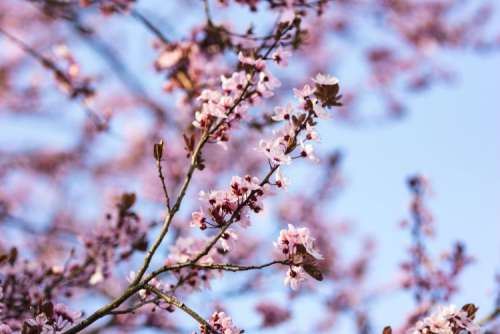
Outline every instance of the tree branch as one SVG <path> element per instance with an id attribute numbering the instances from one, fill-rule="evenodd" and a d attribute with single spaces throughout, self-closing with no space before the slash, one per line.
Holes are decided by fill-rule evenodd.
<path id="1" fill-rule="evenodd" d="M 218 332 L 212 328 L 212 326 L 202 317 L 195 311 L 184 303 L 179 300 L 173 296 L 165 294 L 161 291 L 156 288 L 146 284 L 145 289 L 155 294 L 169 304 L 173 305 L 182 310 L 189 315 L 195 320 L 203 327 L 209 330 L 210 333 L 218 334 Z"/>
<path id="2" fill-rule="evenodd" d="M 97 320 L 106 315 L 119 306 L 132 295 L 138 291 L 144 288 L 149 281 L 160 273 L 185 267 L 195 264 L 204 256 L 205 256 L 234 221 L 237 215 L 248 202 L 251 197 L 255 195 L 255 190 L 250 193 L 246 200 L 241 203 L 217 236 L 211 240 L 204 250 L 197 255 L 191 262 L 157 270 L 146 276 L 141 283 L 141 280 L 149 266 L 154 255 L 168 231 L 174 216 L 179 210 L 195 170 L 198 166 L 198 161 L 204 146 L 208 141 L 211 135 L 216 132 L 225 121 L 225 119 L 223 119 L 211 129 L 206 129 L 203 133 L 191 155 L 191 161 L 187 172 L 174 204 L 165 217 L 160 233 L 144 258 L 142 265 L 133 281 L 121 295 L 108 304 L 99 309 L 91 315 L 62 334 L 74 334 L 85 328 Z M 230 115 L 240 103 L 248 97 L 247 92 L 252 83 L 252 79 L 257 70 L 253 69 L 250 73 L 250 77 L 241 94 L 228 111 L 227 115 Z M 293 27 L 290 25 L 281 31 L 279 31 L 275 41 L 266 51 L 263 57 L 266 58 L 279 43 L 280 39 Z M 268 183 L 269 179 L 279 166 L 272 167 L 272 168 L 261 183 L 262 186 Z M 295 138 L 301 130 L 305 127 L 305 123 L 296 131 Z"/>

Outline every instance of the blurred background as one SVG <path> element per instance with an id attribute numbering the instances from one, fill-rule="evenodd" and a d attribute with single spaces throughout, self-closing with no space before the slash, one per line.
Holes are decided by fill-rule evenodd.
<path id="1" fill-rule="evenodd" d="M 335 193 L 322 209 L 325 219 L 336 223 L 331 241 L 342 251 L 343 262 L 357 257 L 363 240 L 373 240 L 368 271 L 363 287 L 368 294 L 387 290 L 386 295 L 367 303 L 375 334 L 387 324 L 399 325 L 415 306 L 411 293 L 391 288 L 400 278 L 400 263 L 406 259 L 411 240 L 409 231 L 400 227 L 402 221 L 409 218 L 410 194 L 406 184 L 408 177 L 417 173 L 428 178 L 432 190 L 424 202 L 434 217 L 435 236 L 428 239 L 428 252 L 438 257 L 456 241 L 462 241 L 474 261 L 459 278 L 460 290 L 450 301 L 458 306 L 471 302 L 479 306 L 480 318 L 492 310 L 497 292 L 500 261 L 500 159 L 499 148 L 500 114 L 498 109 L 500 56 L 498 49 L 499 8 L 487 7 L 488 1 L 457 1 L 451 10 L 435 17 L 452 27 L 471 17 L 461 32 L 468 37 L 455 41 L 408 42 L 384 1 L 338 1 L 312 26 L 314 47 L 305 48 L 291 56 L 289 68 L 272 68 L 283 84 L 279 94 L 256 114 L 291 99 L 291 88 L 300 86 L 318 71 L 338 76 L 346 106 L 318 128 L 322 139 L 317 148 L 323 158 L 336 151 L 341 155 Z M 145 221 L 159 221 L 164 214 L 151 151 L 152 143 L 161 138 L 180 147 L 182 126 L 173 131 L 172 124 L 189 124 L 182 93 L 163 90 L 169 75 L 153 67 L 159 53 L 155 36 L 140 17 L 145 17 L 172 41 L 186 40 L 206 19 L 202 1 L 139 1 L 132 6 L 135 14 L 103 16 L 96 8 L 81 9 L 77 18 L 65 19 L 59 10 L 44 9 L 43 1 L 6 1 L 0 3 L 0 28 L 11 35 L 0 34 L 0 198 L 2 202 L 2 248 L 8 244 L 41 243 L 55 221 L 72 221 L 68 226 L 91 231 L 110 206 L 111 197 L 125 190 L 138 194 L 138 211 Z M 291 303 L 288 289 L 282 286 L 283 272 L 264 278 L 269 287 L 264 297 L 291 309 L 293 319 L 276 328 L 258 329 L 260 319 L 254 308 L 263 295 L 227 294 L 228 287 L 243 282 L 229 274 L 214 284 L 211 291 L 190 295 L 189 300 L 202 314 L 210 314 L 213 305 L 205 300 L 223 301 L 236 323 L 250 333 L 305 333 L 325 315 L 321 302 L 336 288 L 332 284 L 316 285 L 314 294 L 302 293 Z M 91 77 L 97 94 L 90 102 L 64 97 L 49 72 L 12 37 L 14 36 L 42 54 L 50 54 L 56 45 L 66 44 L 80 65 L 82 74 Z M 277 16 L 262 3 L 256 13 L 239 4 L 223 7 L 210 1 L 212 21 L 229 25 L 242 34 L 253 21 L 256 35 L 267 33 Z M 273 240 L 283 225 L 275 213 L 286 206 L 287 197 L 276 197 L 269 201 L 270 211 L 258 218 L 249 232 L 254 236 Z M 314 164 L 298 163 L 285 173 L 292 181 L 288 196 L 321 188 L 323 174 L 314 174 Z M 242 155 L 215 181 L 201 178 L 189 194 L 190 201 L 182 210 L 178 225 L 185 224 L 196 205 L 196 191 L 226 184 L 233 171 L 256 159 Z M 81 297 L 80 306 L 90 312 L 107 299 L 95 294 Z M 355 332 L 350 314 L 340 314 L 334 332 Z M 235 63 L 235 54 L 226 54 L 206 65 L 211 68 Z M 107 132 L 91 130 L 95 121 L 109 120 Z M 63 235 L 61 245 L 78 244 L 78 238 Z M 177 166 L 167 173 L 175 180 L 183 164 L 174 159 Z M 78 24 L 92 27 L 93 34 L 80 33 Z M 177 314 L 186 328 L 195 328 L 188 318 Z M 157 112 L 172 115 L 159 126 Z M 375 56 L 385 52 L 386 64 L 378 64 Z M 267 258 L 265 251 L 254 258 L 263 263 Z M 123 278 L 130 266 L 118 269 Z M 155 332 L 151 328 L 131 332 Z"/>

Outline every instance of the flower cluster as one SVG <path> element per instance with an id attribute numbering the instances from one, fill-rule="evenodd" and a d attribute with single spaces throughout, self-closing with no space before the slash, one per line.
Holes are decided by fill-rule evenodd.
<path id="1" fill-rule="evenodd" d="M 170 248 L 170 252 L 165 264 L 169 265 L 189 262 L 204 250 L 207 244 L 205 240 L 191 237 L 181 238 L 183 237 L 177 239 L 175 244 Z M 219 275 L 218 270 L 201 270 L 197 268 L 186 267 L 175 271 L 174 274 L 178 279 L 186 282 L 188 284 L 183 286 L 184 289 L 190 291 L 195 290 L 199 290 L 203 288 L 210 288 L 210 280 Z M 209 252 L 198 261 L 198 263 L 204 265 L 208 264 L 221 263 L 223 258 L 223 256 L 216 249 L 212 248 Z"/>
<path id="2" fill-rule="evenodd" d="M 26 320 L 23 325 L 22 332 L 25 333 L 59 333 L 77 320 L 81 315 L 81 313 L 71 311 L 63 304 L 59 304 L 53 305 L 51 302 L 43 304 L 40 308 L 40 313 L 34 318 Z M 3 328 L 3 332 L 9 333 L 8 328 Z"/>
<path id="3" fill-rule="evenodd" d="M 217 333 L 230 334 L 239 334 L 245 332 L 237 328 L 233 323 L 231 318 L 224 312 L 214 312 L 211 317 L 209 323 L 212 327 Z M 208 334 L 207 329 L 201 328 L 201 334 Z"/>
<path id="4" fill-rule="evenodd" d="M 273 114 L 272 119 L 277 122 L 285 122 L 284 126 L 274 132 L 274 138 L 267 140 L 261 140 L 258 146 L 258 150 L 264 153 L 271 164 L 275 165 L 290 164 L 293 158 L 289 154 L 297 147 L 299 147 L 299 154 L 297 157 L 307 158 L 313 161 L 318 161 L 312 145 L 307 142 L 314 141 L 319 141 L 319 136 L 314 128 L 316 118 L 324 119 L 328 119 L 329 115 L 325 109 L 326 108 L 340 105 L 339 82 L 337 78 L 328 75 L 318 74 L 313 80 L 315 87 L 306 84 L 302 89 L 295 89 L 294 91 L 299 103 L 298 108 L 294 108 L 290 103 L 285 107 L 276 107 Z M 302 138 L 298 137 L 300 130 L 306 130 Z"/>
<path id="5" fill-rule="evenodd" d="M 262 197 L 265 195 L 267 187 L 261 184 L 258 178 L 247 175 L 246 177 L 233 176 L 229 190 L 218 190 L 207 193 L 203 191 L 200 192 L 200 199 L 203 206 L 200 210 L 193 213 L 191 222 L 192 226 L 196 226 L 203 230 L 208 227 L 219 228 L 230 222 L 239 222 L 241 226 L 246 227 L 250 224 L 248 209 L 256 213 L 263 211 Z M 228 229 L 223 237 L 226 242 L 231 239 L 234 240 L 234 234 Z"/>
<path id="6" fill-rule="evenodd" d="M 315 247 L 314 242 L 315 238 L 311 237 L 309 229 L 305 228 L 296 228 L 290 223 L 287 230 L 281 230 L 278 240 L 273 244 L 290 262 L 290 267 L 287 272 L 284 283 L 289 284 L 293 290 L 297 290 L 300 285 L 300 283 L 306 279 L 306 272 L 314 277 L 315 273 L 314 272 L 315 268 L 314 264 L 315 260 L 320 260 L 324 258 Z"/>
<path id="7" fill-rule="evenodd" d="M 267 98 L 273 96 L 273 90 L 281 85 L 280 81 L 273 76 L 266 68 L 266 63 L 262 58 L 247 56 L 239 53 L 239 61 L 244 69 L 233 73 L 229 76 L 221 75 L 221 92 L 216 90 L 208 89 L 204 89 L 201 93 L 198 99 L 202 104 L 201 109 L 195 113 L 195 119 L 192 123 L 196 128 L 213 131 L 211 138 L 221 143 L 228 141 L 229 139 L 227 132 L 234 122 L 239 120 L 244 117 L 249 106 L 257 104 L 263 98 Z M 281 50 L 275 55 L 283 65 L 287 56 L 285 51 Z"/>
<path id="8" fill-rule="evenodd" d="M 55 78 L 59 88 L 65 93 L 69 95 L 71 98 L 82 97 L 85 99 L 89 99 L 93 97 L 95 93 L 95 91 L 91 84 L 93 80 L 89 77 L 82 76 L 80 66 L 67 46 L 59 43 L 54 49 L 54 54 L 58 64 L 64 64 L 64 67 L 59 67 L 47 60 L 47 65 L 53 68 Z"/>
<path id="9" fill-rule="evenodd" d="M 460 309 L 458 309 L 452 305 L 445 307 L 441 307 L 438 311 L 418 322 L 413 328 L 408 331 L 408 334 L 462 334 L 460 333 L 476 334 L 480 334 L 480 327 L 474 321 L 474 315 L 476 310 L 475 306 L 469 304 Z"/>
<path id="10" fill-rule="evenodd" d="M 271 302 L 266 301 L 259 303 L 256 307 L 256 311 L 260 314 L 262 318 L 262 322 L 261 326 L 264 328 L 269 328 L 277 326 L 289 319 L 291 315 L 289 310 Z"/>
<path id="11" fill-rule="evenodd" d="M 88 258 L 91 259 L 86 267 L 91 268 L 95 268 L 93 273 L 88 282 L 92 285 L 97 284 L 108 278 L 113 267 L 117 263 L 126 260 L 135 252 L 146 251 L 148 244 L 146 235 L 148 227 L 132 209 L 136 201 L 136 197 L 134 193 L 124 193 L 118 199 L 116 205 L 116 214 L 107 213 L 105 222 L 99 226 L 96 231 L 92 233 L 84 239 Z"/>

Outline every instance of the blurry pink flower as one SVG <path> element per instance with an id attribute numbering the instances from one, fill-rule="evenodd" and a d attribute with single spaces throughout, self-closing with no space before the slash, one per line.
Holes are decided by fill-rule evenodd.
<path id="1" fill-rule="evenodd" d="M 453 305 L 444 307 L 440 307 L 438 311 L 420 321 L 418 321 L 414 328 L 411 329 L 406 333 L 411 334 L 429 334 L 433 333 L 442 334 L 458 334 L 463 333 L 476 334 L 480 334 L 480 327 L 468 315 L 466 311 L 457 308 Z"/>
<path id="2" fill-rule="evenodd" d="M 278 168 L 275 174 L 275 183 L 278 188 L 280 188 L 287 189 L 289 182 L 287 178 L 283 176 L 283 175 L 280 168 Z"/>
<path id="3" fill-rule="evenodd" d="M 316 77 L 312 80 L 318 85 L 329 86 L 339 84 L 339 80 L 335 77 L 327 74 L 322 74 L 320 73 L 316 75 Z"/>
<path id="4" fill-rule="evenodd" d="M 306 278 L 306 276 L 304 270 L 299 266 L 294 266 L 291 268 L 289 268 L 287 272 L 284 280 L 284 284 L 286 285 L 290 285 L 291 289 L 293 290 L 297 290 L 300 286 L 301 282 L 303 282 Z"/>
<path id="5" fill-rule="evenodd" d="M 311 85 L 306 84 L 302 89 L 293 89 L 294 94 L 299 100 L 303 100 L 307 97 L 311 96 L 315 91 L 315 88 L 310 86 Z"/>
<path id="6" fill-rule="evenodd" d="M 213 329 L 219 333 L 224 334 L 238 334 L 242 333 L 242 331 L 236 327 L 234 325 L 231 318 L 223 312 L 214 312 L 211 317 L 210 321 L 210 325 L 214 328 Z"/>
<path id="7" fill-rule="evenodd" d="M 290 57 L 291 53 L 288 51 L 287 51 L 281 47 L 279 47 L 272 55 L 271 57 L 275 62 L 278 65 L 284 67 L 288 66 L 288 58 Z"/>
<path id="8" fill-rule="evenodd" d="M 231 75 L 232 76 L 228 78 L 224 76 L 221 76 L 222 86 L 222 88 L 225 92 L 230 93 L 242 91 L 245 87 L 247 83 L 248 82 L 246 73 L 242 71 L 238 72 L 236 72 Z"/>
<path id="9" fill-rule="evenodd" d="M 319 160 L 315 155 L 313 146 L 310 144 L 306 144 L 302 141 L 300 141 L 300 154 L 301 156 L 309 159 L 315 162 L 318 162 Z"/>
<path id="10" fill-rule="evenodd" d="M 291 104 L 292 103 L 288 103 L 286 107 L 280 107 L 282 106 L 275 107 L 274 112 L 276 113 L 271 118 L 275 121 L 290 120 L 291 117 L 293 113 L 293 108 Z"/>

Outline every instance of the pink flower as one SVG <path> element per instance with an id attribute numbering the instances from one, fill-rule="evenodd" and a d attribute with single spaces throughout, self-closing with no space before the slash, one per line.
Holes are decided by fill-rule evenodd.
<path id="1" fill-rule="evenodd" d="M 281 230 L 278 240 L 274 245 L 281 253 L 285 255 L 289 258 L 293 258 L 296 254 L 297 250 L 297 246 L 302 245 L 310 255 L 319 260 L 324 258 L 315 247 L 314 242 L 315 239 L 311 237 L 309 229 L 304 227 L 302 228 L 295 228 L 295 226 L 291 224 L 288 225 L 288 230 Z"/>
<path id="2" fill-rule="evenodd" d="M 319 73 L 316 76 L 313 80 L 317 85 L 328 86 L 336 85 L 339 84 L 339 80 L 336 77 L 326 74 L 327 75 Z"/>
<path id="3" fill-rule="evenodd" d="M 222 248 L 226 252 L 231 250 L 235 244 L 238 239 L 238 235 L 235 233 L 230 229 L 229 229 L 224 232 L 222 236 L 219 240 Z"/>
<path id="4" fill-rule="evenodd" d="M 207 228 L 206 219 L 203 211 L 200 207 L 200 210 L 192 213 L 191 226 L 194 227 L 198 227 L 202 230 L 203 230 Z"/>
<path id="5" fill-rule="evenodd" d="M 0 334 L 11 334 L 12 332 L 11 328 L 8 325 L 4 324 L 0 324 Z"/>
<path id="6" fill-rule="evenodd" d="M 285 177 L 283 175 L 280 168 L 278 168 L 275 174 L 275 183 L 278 188 L 288 189 L 287 188 L 287 187 L 289 183 L 288 179 Z"/>
<path id="7" fill-rule="evenodd" d="M 281 82 L 273 76 L 270 72 L 266 71 L 263 71 L 259 73 L 259 80 L 257 84 L 257 91 L 262 95 L 265 97 L 269 97 L 273 95 L 273 90 L 278 87 L 281 86 Z"/>
<path id="8" fill-rule="evenodd" d="M 294 94 L 299 100 L 303 100 L 307 97 L 309 97 L 315 92 L 315 88 L 310 86 L 307 84 L 301 89 L 293 89 Z"/>
<path id="9" fill-rule="evenodd" d="M 321 104 L 319 101 L 315 100 L 313 106 L 314 113 L 321 119 L 330 119 L 331 117 L 331 116 L 325 109 Z"/>
<path id="10" fill-rule="evenodd" d="M 291 164 L 291 158 L 287 155 L 286 155 L 282 146 L 279 139 L 271 143 L 263 140 L 260 140 L 258 150 L 264 153 L 269 160 L 274 164 L 280 165 L 285 164 Z"/>
<path id="11" fill-rule="evenodd" d="M 281 14 L 280 21 L 281 22 L 292 22 L 294 19 L 296 15 L 293 6 L 293 0 L 286 0 L 284 9 Z"/>
<path id="12" fill-rule="evenodd" d="M 275 62 L 276 64 L 280 66 L 285 67 L 288 65 L 288 58 L 289 58 L 291 54 L 290 52 L 285 50 L 281 47 L 279 47 L 271 56 L 271 57 Z"/>
<path id="13" fill-rule="evenodd" d="M 420 321 L 411 329 L 406 334 L 428 334 L 432 333 L 443 334 L 457 334 L 461 333 L 478 334 L 480 333 L 480 328 L 468 315 L 466 311 L 457 309 L 454 305 L 452 305 L 445 307 L 440 307 L 438 311 Z"/>
<path id="14" fill-rule="evenodd" d="M 309 140 L 313 140 L 319 142 L 320 140 L 319 134 L 314 130 L 314 127 L 309 124 L 307 124 L 306 127 L 306 139 Z"/>
<path id="15" fill-rule="evenodd" d="M 238 55 L 238 58 L 241 63 L 249 65 L 255 67 L 257 71 L 261 71 L 265 69 L 266 65 L 265 61 L 262 59 L 255 59 L 252 57 L 245 57 L 241 51 Z"/>
<path id="16" fill-rule="evenodd" d="M 197 99 L 203 102 L 213 102 L 217 103 L 220 99 L 221 97 L 221 93 L 217 91 L 208 89 L 204 89 L 198 97 Z"/>
<path id="17" fill-rule="evenodd" d="M 202 113 L 208 115 L 213 116 L 219 118 L 226 118 L 225 109 L 223 105 L 218 103 L 209 102 L 202 105 Z"/>
<path id="18" fill-rule="evenodd" d="M 284 284 L 286 285 L 290 285 L 291 289 L 297 291 L 300 286 L 301 283 L 305 280 L 306 280 L 306 276 L 304 270 L 299 266 L 291 266 L 293 267 L 289 268 L 287 272 L 284 280 Z"/>
<path id="19" fill-rule="evenodd" d="M 234 325 L 231 318 L 223 312 L 214 312 L 211 317 L 210 321 L 210 325 L 214 328 L 213 329 L 219 333 L 224 334 L 238 334 L 242 333 L 242 331 L 236 327 Z"/>
<path id="20" fill-rule="evenodd" d="M 285 308 L 279 306 L 272 302 L 265 301 L 260 303 L 256 306 L 256 310 L 262 317 L 262 322 L 261 327 L 265 328 L 269 328 L 277 326 L 289 319 L 291 315 L 289 310 Z"/>
<path id="21" fill-rule="evenodd" d="M 203 251 L 207 244 L 207 240 L 191 237 L 179 237 L 170 249 L 170 253 L 164 264 L 169 265 L 188 262 L 198 255 L 202 251 Z M 178 279 L 184 277 L 190 277 L 188 283 L 182 287 L 185 290 L 190 291 L 199 290 L 204 287 L 206 288 L 210 288 L 210 281 L 216 277 L 222 275 L 222 272 L 214 270 L 199 270 L 187 267 L 175 272 L 174 274 Z M 221 254 L 214 248 L 212 248 L 207 255 L 203 256 L 199 261 L 200 264 L 207 264 L 220 263 L 224 260 Z M 162 287 L 161 283 L 159 282 L 158 288 Z"/>
<path id="22" fill-rule="evenodd" d="M 313 146 L 310 144 L 304 144 L 304 142 L 302 141 L 300 141 L 300 154 L 301 156 L 309 159 L 315 162 L 318 162 L 319 160 L 315 155 Z"/>
<path id="23" fill-rule="evenodd" d="M 156 66 L 158 70 L 161 70 L 169 68 L 173 66 L 179 62 L 183 55 L 183 51 L 178 47 L 175 48 L 171 50 L 164 50 L 160 55 L 156 61 Z"/>
<path id="24" fill-rule="evenodd" d="M 97 267 L 93 275 L 90 277 L 89 282 L 90 285 L 95 285 L 103 281 L 104 279 L 103 273 L 101 268 L 99 267 Z"/>
<path id="25" fill-rule="evenodd" d="M 245 56 L 242 52 L 239 52 L 238 55 L 238 59 L 241 63 L 250 65 L 254 65 L 255 63 L 255 59 L 253 57 L 247 56 L 249 57 Z"/>
<path id="26" fill-rule="evenodd" d="M 290 120 L 293 113 L 293 108 L 292 106 L 289 102 L 286 107 L 283 107 L 279 106 L 274 109 L 275 114 L 271 118 L 275 121 Z"/>
<path id="27" fill-rule="evenodd" d="M 232 76 L 228 78 L 224 76 L 221 76 L 222 85 L 222 89 L 227 93 L 239 92 L 243 90 L 247 84 L 248 80 L 247 79 L 247 74 L 243 71 L 239 71 L 241 72 L 236 72 L 231 75 Z"/>
<path id="28" fill-rule="evenodd" d="M 233 193 L 237 196 L 242 196 L 246 194 L 250 191 L 252 191 L 260 189 L 262 187 L 258 184 L 260 183 L 258 178 L 249 176 L 244 176 L 246 177 L 242 178 L 238 176 L 233 176 L 231 180 L 231 188 Z"/>

